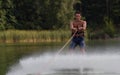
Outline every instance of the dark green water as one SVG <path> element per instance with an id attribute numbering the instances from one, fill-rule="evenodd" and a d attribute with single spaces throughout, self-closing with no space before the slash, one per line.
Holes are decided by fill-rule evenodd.
<path id="1" fill-rule="evenodd" d="M 54 49 L 58 47 L 62 44 L 60 43 L 61 44 L 57 43 L 58 44 L 54 43 L 41 43 L 43 44 L 40 43 L 36 44 L 32 43 L 26 44 L 28 43 L 23 43 L 21 44 L 0 44 L 0 75 L 5 75 L 7 71 L 8 71 L 10 66 L 18 62 L 19 62 L 20 57 L 21 58 L 24 58 L 33 54 L 37 54 L 35 55 L 39 54 L 39 55 L 45 52 L 49 52 L 48 51 L 50 52 L 56 50 Z"/>
<path id="2" fill-rule="evenodd" d="M 10 67 L 19 63 L 20 59 L 28 58 L 33 56 L 34 57 L 39 57 L 39 55 L 41 56 L 46 53 L 53 53 L 60 49 L 64 44 L 65 43 L 43 43 L 33 44 L 35 43 L 28 44 L 22 43 L 24 44 L 0 44 L 0 75 L 6 75 L 7 72 L 8 74 L 9 75 Z M 120 41 L 91 41 L 87 43 L 86 46 L 86 52 L 88 55 L 91 54 L 115 54 L 119 55 L 120 53 Z M 78 71 L 78 69 L 73 69 L 73 70 L 77 71 L 76 70 Z M 75 48 L 78 50 L 79 48 L 80 47 Z M 68 49 L 68 47 L 67 47 L 64 49 Z M 61 72 L 63 70 L 62 68 Z M 69 75 L 69 73 L 67 74 Z M 57 75 L 56 73 L 55 75 Z M 64 73 L 63 75 L 65 75 Z M 79 73 L 78 75 L 80 75 Z M 69 72 L 69 69 L 68 70 Z"/>

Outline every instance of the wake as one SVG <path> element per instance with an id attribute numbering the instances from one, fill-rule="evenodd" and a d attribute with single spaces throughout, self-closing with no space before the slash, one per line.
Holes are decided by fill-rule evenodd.
<path id="1" fill-rule="evenodd" d="M 71 53 L 65 54 L 60 54 L 56 56 L 53 54 L 47 53 L 41 56 L 34 56 L 34 55 L 27 58 L 24 58 L 19 61 L 19 63 L 11 67 L 9 72 L 5 75 L 40 75 L 38 74 L 42 75 L 46 75 L 44 74 L 51 75 L 67 75 L 71 74 L 76 75 L 74 74 L 81 75 L 85 74 L 90 75 L 94 75 L 92 74 L 96 75 L 100 74 L 104 75 L 108 74 L 109 75 L 114 75 L 118 74 L 119 75 L 120 73 L 120 69 L 119 65 L 120 61 L 120 55 L 118 54 L 96 54 L 82 55 L 74 53 L 70 54 Z"/>

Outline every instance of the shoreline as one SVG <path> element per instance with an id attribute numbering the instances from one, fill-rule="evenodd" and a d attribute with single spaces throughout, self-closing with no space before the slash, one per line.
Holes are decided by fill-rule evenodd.
<path id="1" fill-rule="evenodd" d="M 71 36 L 71 34 L 70 30 L 52 30 L 54 31 L 47 30 L 49 31 L 45 30 L 47 31 L 43 30 L 42 31 L 32 30 L 28 30 L 30 31 L 24 30 L 7 30 L 5 31 L 0 31 L 0 43 L 38 43 L 47 42 L 45 43 L 49 42 L 47 43 L 52 42 L 66 42 Z M 120 36 L 119 35 L 113 38 L 108 37 L 102 38 L 103 37 L 99 38 L 91 38 L 90 40 L 90 36 L 89 38 L 88 33 L 85 33 L 85 37 L 86 35 L 85 39 L 86 41 L 97 40 L 120 40 Z"/>

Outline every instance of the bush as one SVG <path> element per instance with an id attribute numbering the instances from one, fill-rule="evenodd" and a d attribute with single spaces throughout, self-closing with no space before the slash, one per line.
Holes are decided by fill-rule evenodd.
<path id="1" fill-rule="evenodd" d="M 105 26 L 104 27 L 104 32 L 110 36 L 110 37 L 114 37 L 115 33 L 115 28 L 113 22 L 110 18 L 106 17 L 104 17 Z"/>

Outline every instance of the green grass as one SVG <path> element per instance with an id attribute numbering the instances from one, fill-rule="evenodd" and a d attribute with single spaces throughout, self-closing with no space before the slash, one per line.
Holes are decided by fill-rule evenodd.
<path id="1" fill-rule="evenodd" d="M 70 30 L 59 30 L 47 31 L 43 31 L 29 30 L 30 31 L 22 30 L 9 30 L 5 31 L 0 31 L 0 42 L 8 43 L 21 42 L 59 42 L 66 41 L 70 38 L 71 34 Z"/>

